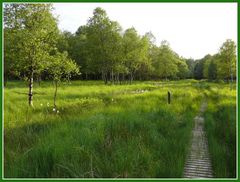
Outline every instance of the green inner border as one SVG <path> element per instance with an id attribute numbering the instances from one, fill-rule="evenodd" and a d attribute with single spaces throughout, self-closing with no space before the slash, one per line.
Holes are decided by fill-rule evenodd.
<path id="1" fill-rule="evenodd" d="M 82 2 L 103 3 L 108 2 L 115 3 L 119 2 L 126 3 L 153 3 L 155 2 L 162 3 L 214 3 L 220 2 L 224 3 L 237 3 L 237 26 L 238 30 L 239 22 L 239 16 L 240 18 L 239 11 L 240 5 L 239 0 L 147 0 L 97 0 L 68 0 L 70 1 L 64 0 L 21 0 L 1 0 L 1 7 L 0 11 L 1 21 L 1 29 L 0 31 L 2 36 L 2 26 L 3 20 L 2 13 L 3 3 L 12 2 L 20 2 L 18 3 L 25 2 L 61 2 L 65 3 L 76 2 Z M 94 181 L 98 180 L 103 181 L 116 181 L 114 180 L 121 181 L 166 181 L 210 181 L 238 181 L 239 177 L 238 175 L 240 171 L 239 167 L 238 166 L 239 162 L 239 158 L 240 156 L 238 151 L 239 137 L 238 135 L 237 137 L 237 169 L 236 167 L 237 173 L 237 178 L 235 179 L 227 179 L 222 178 L 218 179 L 219 178 L 203 180 L 205 179 L 193 179 L 185 180 L 180 178 L 178 179 L 160 179 L 162 178 L 156 179 L 133 179 L 129 178 L 125 179 L 106 179 L 108 178 L 102 179 L 67 179 L 36 179 L 36 180 L 32 178 L 28 179 L 3 179 L 2 169 L 3 165 L 3 157 L 2 144 L 3 146 L 2 140 L 3 134 L 2 132 L 1 139 L 1 143 L 0 148 L 2 152 L 2 154 L 0 158 L 1 165 L 0 166 L 1 181 L 43 181 L 41 180 L 48 181 L 53 181 L 57 180 L 62 181 L 70 180 L 79 181 Z M 2 40 L 0 46 L 1 50 L 1 54 L 2 61 L 0 65 L 0 68 L 2 88 L 0 92 L 1 96 L 0 98 L 1 102 L 0 112 L 2 117 L 1 121 L 3 122 L 3 87 L 3 52 L 2 48 L 3 44 Z M 239 81 L 237 77 L 237 106 L 239 101 L 238 97 Z M 238 44 L 240 41 L 239 37 L 239 33 L 238 32 L 237 38 L 238 42 L 237 41 L 237 51 L 239 54 L 239 49 Z M 238 121 L 239 115 L 239 110 L 238 108 L 237 117 L 237 133 L 238 131 L 239 125 Z M 1 130 L 3 133 L 2 122 L 1 124 Z M 237 68 L 239 66 L 238 62 L 237 64 Z M 238 71 L 238 78 L 240 74 Z M 239 55 L 238 53 L 238 61 L 239 59 Z"/>

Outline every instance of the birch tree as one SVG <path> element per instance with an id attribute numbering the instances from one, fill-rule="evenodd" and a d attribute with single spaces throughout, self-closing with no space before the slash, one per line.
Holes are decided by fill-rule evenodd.
<path id="1" fill-rule="evenodd" d="M 55 47 L 56 39 L 59 33 L 57 25 L 57 21 L 55 17 L 51 14 L 52 8 L 52 4 L 31 4 L 23 3 L 21 4 L 7 4 L 4 8 L 4 29 L 8 29 L 10 31 L 7 35 L 13 37 L 14 42 L 11 43 L 15 45 L 16 54 L 15 59 L 15 70 L 19 71 L 23 75 L 26 77 L 29 83 L 28 100 L 29 105 L 32 106 L 33 104 L 33 90 L 34 76 L 40 74 L 46 67 L 46 61 L 49 60 L 48 57 L 51 56 L 51 52 L 56 49 Z"/>

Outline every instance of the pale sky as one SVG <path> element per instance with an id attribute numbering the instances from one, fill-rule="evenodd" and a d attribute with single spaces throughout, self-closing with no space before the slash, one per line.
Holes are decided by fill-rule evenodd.
<path id="1" fill-rule="evenodd" d="M 93 10 L 97 7 L 103 8 L 107 13 L 111 20 L 118 21 L 124 31 L 128 28 L 135 27 L 139 34 L 143 35 L 147 32 L 151 31 L 156 38 L 157 45 L 159 45 L 162 40 L 167 40 L 170 44 L 171 48 L 181 56 L 188 58 L 198 59 L 203 57 L 207 54 L 214 54 L 218 52 L 219 48 L 226 39 L 233 39 L 237 44 L 237 3 L 53 3 L 55 8 L 54 14 L 59 15 L 59 28 L 62 30 L 66 30 L 75 33 L 79 26 L 86 24 L 88 19 L 93 16 Z"/>

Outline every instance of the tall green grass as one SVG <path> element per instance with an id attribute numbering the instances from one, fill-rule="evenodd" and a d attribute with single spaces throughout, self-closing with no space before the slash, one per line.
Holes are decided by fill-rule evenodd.
<path id="1" fill-rule="evenodd" d="M 236 90 L 230 90 L 230 86 L 227 84 L 218 85 L 213 83 L 210 90 L 206 93 L 208 101 L 208 108 L 205 114 L 206 121 L 205 126 L 207 132 L 210 152 L 212 159 L 214 173 L 215 177 L 223 177 L 236 178 Z"/>
<path id="2" fill-rule="evenodd" d="M 192 80 L 173 82 L 141 82 L 131 85 L 104 85 L 100 82 L 73 81 L 71 85 L 62 85 L 59 90 L 57 103 L 59 114 L 52 111 L 53 88 L 50 82 L 44 82 L 39 86 L 35 87 L 34 108 L 27 107 L 27 89 L 23 82 L 10 82 L 4 93 L 4 177 L 77 177 L 84 178 L 94 177 L 98 178 L 103 177 L 119 178 L 126 177 L 182 177 L 184 165 L 190 142 L 194 116 L 198 113 L 203 96 L 202 92 L 208 88 L 202 87 L 203 84 Z M 167 105 L 167 90 L 172 93 L 172 103 Z"/>

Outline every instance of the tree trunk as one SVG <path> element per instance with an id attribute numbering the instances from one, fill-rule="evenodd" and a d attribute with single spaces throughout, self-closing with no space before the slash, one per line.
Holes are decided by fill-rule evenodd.
<path id="1" fill-rule="evenodd" d="M 68 75 L 67 80 L 68 84 L 72 83 L 70 81 L 70 77 Z"/>
<path id="2" fill-rule="evenodd" d="M 56 101 L 57 93 L 58 85 L 58 81 L 55 81 L 55 87 L 54 100 L 54 107 L 56 110 L 57 105 L 56 107 Z"/>
<path id="3" fill-rule="evenodd" d="M 119 72 L 118 76 L 118 80 L 120 85 L 122 84 L 121 72 L 120 74 Z"/>
<path id="4" fill-rule="evenodd" d="M 41 83 L 41 76 L 38 76 L 38 84 L 40 87 Z"/>
<path id="5" fill-rule="evenodd" d="M 102 79 L 106 85 L 106 81 L 105 74 L 102 70 Z"/>
<path id="6" fill-rule="evenodd" d="M 105 73 L 103 73 L 103 78 L 105 85 L 108 83 L 108 75 Z"/>
<path id="7" fill-rule="evenodd" d="M 117 84 L 119 84 L 119 73 L 117 73 Z"/>
<path id="8" fill-rule="evenodd" d="M 111 77 L 110 75 L 111 79 L 111 83 L 114 84 L 114 76 L 113 69 L 111 69 Z"/>
<path id="9" fill-rule="evenodd" d="M 111 72 L 107 72 L 106 75 L 107 73 L 107 79 L 110 83 L 111 79 Z"/>
<path id="10" fill-rule="evenodd" d="M 130 76 L 130 84 L 132 84 L 133 78 L 133 73 L 131 71 Z"/>
<path id="11" fill-rule="evenodd" d="M 28 101 L 29 105 L 29 106 L 33 106 L 33 72 L 32 70 L 30 75 L 29 82 L 29 92 L 28 97 L 29 95 L 29 101 L 28 99 L 29 103 Z"/>
<path id="12" fill-rule="evenodd" d="M 102 75 L 102 79 L 104 82 L 104 76 L 102 71 L 101 77 Z"/>
<path id="13" fill-rule="evenodd" d="M 4 87 L 8 86 L 7 85 L 7 74 L 4 74 Z"/>

